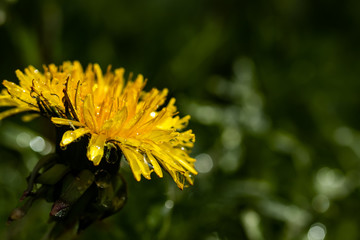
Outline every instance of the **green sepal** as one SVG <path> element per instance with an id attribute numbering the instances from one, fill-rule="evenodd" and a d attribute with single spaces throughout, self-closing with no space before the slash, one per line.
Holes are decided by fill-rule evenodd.
<path id="1" fill-rule="evenodd" d="M 54 165 L 43 173 L 38 177 L 36 178 L 36 182 L 39 183 L 49 185 L 53 185 L 57 183 L 65 174 L 69 172 L 70 169 L 66 165 L 62 164 L 56 164 Z"/>
<path id="2" fill-rule="evenodd" d="M 66 175 L 63 181 L 63 185 L 61 193 L 59 199 L 55 201 L 53 205 L 51 210 L 50 215 L 57 218 L 65 218 L 71 209 L 72 205 L 76 203 L 76 202 L 86 191 L 90 187 L 94 181 L 95 177 L 91 171 L 87 170 L 82 170 L 78 175 L 74 176 L 71 174 Z"/>

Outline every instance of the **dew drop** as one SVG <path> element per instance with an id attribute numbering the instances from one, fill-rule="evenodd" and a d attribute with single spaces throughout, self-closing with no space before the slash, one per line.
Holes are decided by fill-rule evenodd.
<path id="1" fill-rule="evenodd" d="M 96 185 L 100 188 L 106 188 L 110 186 L 111 182 L 111 175 L 108 173 L 109 172 L 103 169 L 101 169 L 95 172 L 95 181 Z"/>
<path id="2" fill-rule="evenodd" d="M 145 154 L 143 154 L 143 161 L 148 165 L 151 170 L 155 168 L 153 166 L 148 159 L 147 155 Z"/>
<path id="3" fill-rule="evenodd" d="M 106 148 L 105 155 L 106 162 L 110 164 L 114 164 L 118 162 L 119 161 L 118 148 L 114 145 L 112 145 L 108 144 Z"/>
<path id="4" fill-rule="evenodd" d="M 116 155 L 114 154 L 110 154 L 110 156 L 105 158 L 107 163 L 112 164 L 114 164 L 118 162 L 118 157 L 116 153 Z"/>

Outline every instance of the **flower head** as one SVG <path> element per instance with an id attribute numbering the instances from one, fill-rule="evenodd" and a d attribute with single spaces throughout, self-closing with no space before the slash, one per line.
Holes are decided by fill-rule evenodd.
<path id="1" fill-rule="evenodd" d="M 153 171 L 160 177 L 163 177 L 162 169 L 168 172 L 181 190 L 186 182 L 192 184 L 191 175 L 197 175 L 194 165 L 195 159 L 188 156 L 196 137 L 191 130 L 183 131 L 191 116 L 186 116 L 182 118 L 178 117 L 174 97 L 165 105 L 168 89 L 160 91 L 154 88 L 148 92 L 143 90 L 146 83 L 142 75 L 138 75 L 133 82 L 130 77 L 128 81 L 124 81 L 124 69 L 120 68 L 112 71 L 110 65 L 104 75 L 98 64 L 90 65 L 84 71 L 80 62 L 65 62 L 59 68 L 52 64 L 44 67 L 44 74 L 31 66 L 23 72 L 17 69 L 16 73 L 20 85 L 4 80 L 3 84 L 6 88 L 0 93 L 0 106 L 14 107 L 0 113 L 0 119 L 21 112 L 35 112 L 49 117 L 55 125 L 67 125 L 70 129 L 63 134 L 60 145 L 64 147 L 85 135 L 89 136 L 89 143 L 87 149 L 87 158 L 97 166 L 104 158 L 105 149 L 119 148 L 122 152 L 129 164 L 136 180 L 140 181 L 141 175 L 148 179 Z"/>

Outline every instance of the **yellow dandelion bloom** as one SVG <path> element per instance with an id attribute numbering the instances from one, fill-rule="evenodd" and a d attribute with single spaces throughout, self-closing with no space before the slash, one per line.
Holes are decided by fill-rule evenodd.
<path id="1" fill-rule="evenodd" d="M 87 158 L 97 166 L 103 158 L 105 149 L 115 145 L 119 147 L 127 160 L 137 181 L 141 180 L 141 175 L 148 179 L 153 171 L 161 178 L 163 174 L 162 169 L 168 172 L 181 190 L 186 182 L 193 184 L 191 176 L 197 174 L 194 165 L 195 159 L 190 157 L 189 153 L 195 140 L 195 136 L 191 130 L 183 131 L 191 116 L 186 116 L 182 118 L 178 117 L 174 97 L 165 105 L 168 89 L 160 91 L 154 88 L 148 92 L 143 90 L 146 83 L 142 75 L 138 75 L 135 80 L 124 81 L 124 69 L 120 68 L 112 71 L 110 65 L 104 75 L 98 64 L 90 65 L 84 71 L 80 62 L 65 62 L 59 67 L 52 64 L 44 67 L 44 74 L 31 66 L 23 72 L 17 69 L 16 73 L 20 85 L 4 80 L 3 84 L 6 88 L 0 93 L 0 107 L 14 107 L 0 113 L 0 119 L 21 112 L 35 112 L 49 117 L 55 125 L 68 125 L 70 130 L 64 133 L 60 145 L 64 147 L 87 134 L 90 138 L 87 150 Z"/>

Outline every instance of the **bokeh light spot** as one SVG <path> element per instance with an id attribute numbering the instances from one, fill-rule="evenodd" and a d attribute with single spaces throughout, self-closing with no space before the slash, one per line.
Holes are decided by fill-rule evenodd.
<path id="1" fill-rule="evenodd" d="M 307 235 L 309 240 L 323 240 L 325 238 L 326 234 L 326 228 L 323 224 L 319 223 L 315 223 L 317 224 L 313 224 L 310 228 Z"/>
<path id="2" fill-rule="evenodd" d="M 45 150 L 46 146 L 45 141 L 42 137 L 38 136 L 37 136 L 31 140 L 30 143 L 30 147 L 33 151 L 37 152 L 41 152 Z"/>
<path id="3" fill-rule="evenodd" d="M 196 158 L 195 166 L 197 170 L 201 173 L 206 173 L 210 171 L 213 167 L 213 161 L 210 155 L 206 154 L 207 153 L 203 153 L 199 155 Z"/>
<path id="4" fill-rule="evenodd" d="M 318 213 L 323 213 L 327 211 L 330 205 L 330 203 L 329 199 L 326 195 L 320 194 L 316 196 L 315 196 L 312 201 L 312 205 L 315 211 L 320 212 Z"/>
<path id="5" fill-rule="evenodd" d="M 170 209 L 172 209 L 174 206 L 174 201 L 170 200 L 167 200 L 164 205 L 165 205 L 165 208 Z"/>
<path id="6" fill-rule="evenodd" d="M 29 134 L 25 132 L 23 132 L 19 133 L 16 137 L 16 143 L 22 148 L 24 148 L 29 147 L 29 144 L 31 140 L 31 136 Z"/>

